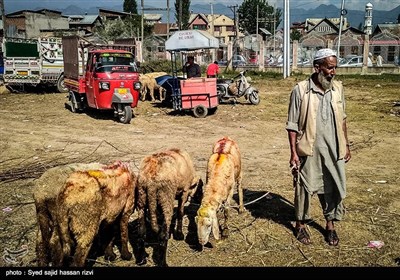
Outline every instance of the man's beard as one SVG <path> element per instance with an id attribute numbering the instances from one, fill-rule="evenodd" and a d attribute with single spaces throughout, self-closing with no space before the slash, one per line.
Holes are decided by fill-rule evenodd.
<path id="1" fill-rule="evenodd" d="M 330 79 L 326 78 L 330 76 L 326 76 L 322 73 L 324 72 L 319 72 L 318 75 L 318 80 L 324 90 L 330 89 L 332 84 L 333 78 L 334 78 L 333 75 Z"/>

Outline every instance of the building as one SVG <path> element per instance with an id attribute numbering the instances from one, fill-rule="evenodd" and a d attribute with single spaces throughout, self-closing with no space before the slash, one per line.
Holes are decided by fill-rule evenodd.
<path id="1" fill-rule="evenodd" d="M 8 14 L 7 14 L 5 18 L 7 29 L 4 33 L 7 37 L 24 38 L 26 39 L 37 38 L 43 35 L 42 33 L 46 32 L 47 35 L 51 30 L 54 35 L 54 33 L 61 32 L 69 29 L 69 22 L 67 16 L 63 16 L 61 12 L 52 10 L 42 9 L 37 11 L 27 10 L 23 10 Z"/>

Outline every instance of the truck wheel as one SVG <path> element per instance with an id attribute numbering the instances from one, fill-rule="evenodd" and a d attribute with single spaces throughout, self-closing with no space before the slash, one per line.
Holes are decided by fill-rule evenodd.
<path id="1" fill-rule="evenodd" d="M 249 96 L 249 100 L 252 104 L 257 105 L 260 103 L 260 99 L 259 95 L 257 91 L 253 91 Z"/>
<path id="2" fill-rule="evenodd" d="M 123 111 L 122 114 L 119 114 L 118 117 L 119 122 L 126 124 L 130 123 L 130 122 L 132 118 L 132 109 L 130 105 L 128 105 L 123 107 Z"/>
<path id="3" fill-rule="evenodd" d="M 203 105 L 197 105 L 195 108 L 194 106 L 193 113 L 196 118 L 202 118 L 206 117 L 208 113 L 208 109 Z"/>
<path id="4" fill-rule="evenodd" d="M 64 77 L 65 76 L 61 75 L 58 80 L 57 83 L 57 89 L 59 93 L 67 93 L 68 91 L 68 89 L 65 85 L 64 81 Z"/>

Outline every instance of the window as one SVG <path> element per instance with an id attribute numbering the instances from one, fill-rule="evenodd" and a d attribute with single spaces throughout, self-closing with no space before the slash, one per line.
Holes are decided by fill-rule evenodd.
<path id="1" fill-rule="evenodd" d="M 373 54 L 377 56 L 378 55 L 381 53 L 381 46 L 374 46 Z"/>
<path id="2" fill-rule="evenodd" d="M 395 58 L 394 60 L 395 54 L 395 46 L 389 46 L 388 48 L 388 52 L 387 61 L 390 62 L 394 62 Z"/>

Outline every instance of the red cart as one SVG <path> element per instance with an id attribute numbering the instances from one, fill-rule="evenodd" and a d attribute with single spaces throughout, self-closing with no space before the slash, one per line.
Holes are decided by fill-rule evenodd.
<path id="1" fill-rule="evenodd" d="M 201 49 L 219 48 L 219 40 L 204 31 L 198 30 L 182 30 L 174 33 L 166 42 L 166 50 L 171 52 L 172 69 L 173 75 L 171 79 L 171 84 L 172 92 L 171 97 L 174 110 L 192 110 L 195 117 L 202 118 L 206 117 L 210 113 L 214 113 L 219 105 L 216 83 L 217 79 L 215 78 L 206 78 L 204 77 L 184 79 L 178 79 L 176 65 L 176 53 L 182 51 L 191 51 Z"/>

